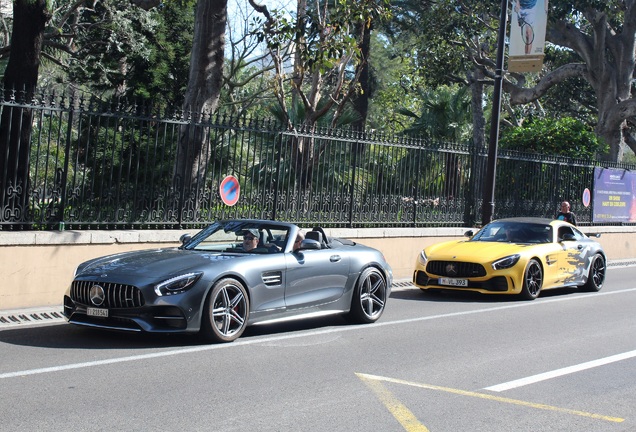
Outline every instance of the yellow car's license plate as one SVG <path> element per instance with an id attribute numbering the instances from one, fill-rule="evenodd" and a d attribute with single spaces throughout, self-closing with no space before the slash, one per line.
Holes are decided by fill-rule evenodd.
<path id="1" fill-rule="evenodd" d="M 467 287 L 468 285 L 468 281 L 467 279 L 447 278 L 439 278 L 437 282 L 441 285 L 450 286 Z"/>

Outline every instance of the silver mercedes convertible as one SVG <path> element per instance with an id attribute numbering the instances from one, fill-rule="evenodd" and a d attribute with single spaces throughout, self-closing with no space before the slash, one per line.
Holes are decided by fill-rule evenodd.
<path id="1" fill-rule="evenodd" d="M 343 312 L 355 323 L 371 323 L 380 319 L 391 291 L 392 270 L 380 251 L 346 239 L 329 237 L 320 226 L 305 232 L 293 224 L 273 221 L 240 219 L 217 221 L 193 236 L 182 235 L 180 247 L 136 251 L 96 258 L 80 264 L 64 297 L 64 313 L 69 323 L 100 328 L 138 332 L 199 332 L 207 340 L 214 342 L 229 342 L 239 338 L 248 325 L 284 319 L 311 317 Z"/>

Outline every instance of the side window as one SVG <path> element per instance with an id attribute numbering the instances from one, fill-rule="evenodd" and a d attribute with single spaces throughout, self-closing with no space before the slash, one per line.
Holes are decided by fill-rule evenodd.
<path id="1" fill-rule="evenodd" d="M 563 239 L 564 235 L 568 234 L 573 235 L 575 235 L 571 227 L 563 226 L 564 227 L 560 227 L 558 233 L 558 240 L 560 243 Z"/>
<path id="2" fill-rule="evenodd" d="M 572 231 L 577 241 L 580 241 L 584 239 L 585 237 L 579 230 L 575 228 L 571 228 Z"/>

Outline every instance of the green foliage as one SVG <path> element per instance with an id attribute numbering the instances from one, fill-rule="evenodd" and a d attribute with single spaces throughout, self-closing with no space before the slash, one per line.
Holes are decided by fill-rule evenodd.
<path id="1" fill-rule="evenodd" d="M 579 120 L 567 117 L 557 119 L 548 118 L 542 119 L 531 119 L 519 127 L 510 128 L 502 132 L 500 143 L 502 149 L 516 150 L 551 155 L 558 155 L 586 159 L 594 159 L 598 153 L 606 152 L 607 146 L 600 141 L 589 127 Z"/>
<path id="2" fill-rule="evenodd" d="M 395 18 L 386 27 L 385 31 L 398 39 L 406 35 L 417 38 L 413 51 L 420 75 L 425 79 L 427 84 L 435 87 L 455 82 L 464 82 L 466 73 L 471 71 L 474 66 L 468 58 L 471 50 L 479 49 L 485 52 L 495 52 L 498 21 L 499 2 L 491 1 L 468 2 L 459 0 L 422 1 L 418 0 L 397 0 L 392 3 Z"/>
<path id="3" fill-rule="evenodd" d="M 596 125 L 598 111 L 596 105 L 597 102 L 595 92 L 587 81 L 582 77 L 571 78 L 551 88 L 541 100 L 543 109 L 551 116 L 560 117 L 569 117 L 576 118 L 592 128 Z M 571 63 L 581 63 L 580 57 L 572 51 L 554 47 L 553 45 L 548 44 L 546 47 L 544 62 L 545 67 L 553 70 L 561 66 Z"/>
<path id="4" fill-rule="evenodd" d="M 419 115 L 407 109 L 398 109 L 398 113 L 414 118 L 413 123 L 404 130 L 404 134 L 439 140 L 462 141 L 470 139 L 472 133 L 471 112 L 471 102 L 467 87 L 450 86 L 445 86 L 424 92 L 421 95 L 423 106 L 422 111 Z"/>
<path id="5" fill-rule="evenodd" d="M 398 113 L 398 107 L 414 112 L 420 112 L 422 108 L 421 88 L 425 87 L 418 71 L 419 67 L 417 60 L 418 42 L 414 36 L 406 34 L 396 38 L 373 31 L 371 43 L 370 74 L 370 97 L 372 102 L 369 107 L 367 122 L 369 128 L 389 133 L 400 132 L 412 122 Z"/>
<path id="6" fill-rule="evenodd" d="M 136 59 L 149 59 L 154 52 L 147 36 L 154 34 L 158 26 L 157 11 L 147 12 L 135 7 L 131 7 L 129 0 L 111 0 L 107 2 L 97 2 L 90 8 L 79 8 L 74 14 L 75 20 L 61 22 L 60 32 L 75 32 L 74 46 L 75 50 L 67 60 L 69 77 L 72 82 L 85 85 L 105 94 L 125 95 L 131 70 L 132 62 Z"/>
<path id="7" fill-rule="evenodd" d="M 130 71 L 127 75 L 128 87 L 130 96 L 163 100 L 167 106 L 181 106 L 182 104 L 188 81 L 190 54 L 193 41 L 195 0 L 182 1 L 182 4 L 174 2 L 167 2 L 157 11 L 153 13 L 158 25 L 140 30 L 147 39 L 148 56 L 137 55 L 129 58 Z"/>
<path id="8" fill-rule="evenodd" d="M 342 105 L 352 96 L 357 85 L 355 72 L 365 61 L 362 57 L 362 29 L 369 28 L 389 16 L 388 0 L 340 0 L 322 5 L 311 1 L 305 4 L 303 10 L 300 2 L 295 17 L 274 11 L 267 20 L 260 18 L 253 22 L 254 34 L 260 41 L 265 43 L 277 68 L 277 74 L 273 76 L 275 91 L 287 124 L 294 124 L 290 118 L 295 114 L 286 112 L 290 99 L 299 97 L 305 105 L 304 123 L 315 124 L 317 119 L 328 115 L 328 110 L 318 108 L 318 103 L 325 100 L 328 105 Z M 289 71 L 285 57 L 290 51 L 294 61 L 294 70 L 290 73 L 292 80 L 287 79 L 285 71 Z M 335 111 L 337 116 L 341 111 Z"/>

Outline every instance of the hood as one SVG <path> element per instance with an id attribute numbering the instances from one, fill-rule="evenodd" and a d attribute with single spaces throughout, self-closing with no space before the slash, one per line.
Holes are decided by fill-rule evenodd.
<path id="1" fill-rule="evenodd" d="M 208 253 L 197 251 L 191 251 L 173 248 L 128 252 L 99 258 L 80 264 L 76 276 L 88 277 L 94 276 L 114 278 L 118 276 L 131 276 L 142 277 L 146 276 L 152 279 L 164 278 L 208 266 L 214 262 L 240 258 L 240 256 L 215 253 Z"/>
<path id="2" fill-rule="evenodd" d="M 495 260 L 510 255 L 518 253 L 524 248 L 529 246 L 524 244 L 500 242 L 489 242 L 460 240 L 442 243 L 431 246 L 425 249 L 426 254 L 429 260 L 452 260 L 459 256 L 464 260 L 478 261 L 481 262 Z"/>

